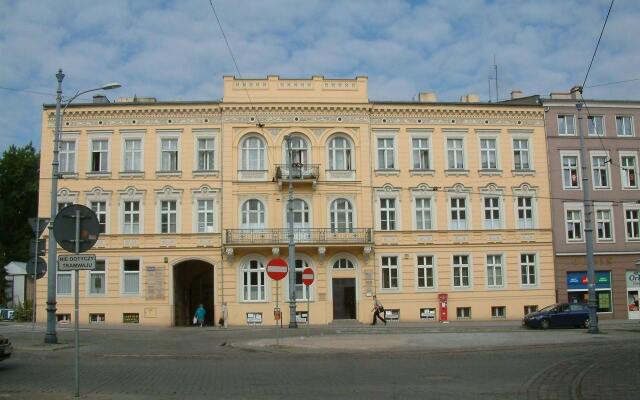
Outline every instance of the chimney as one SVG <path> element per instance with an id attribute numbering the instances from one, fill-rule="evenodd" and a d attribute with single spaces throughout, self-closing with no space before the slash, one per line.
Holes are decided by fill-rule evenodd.
<path id="1" fill-rule="evenodd" d="M 511 100 L 512 100 L 524 97 L 523 93 L 521 90 L 515 89 L 510 92 L 510 96 Z"/>
<path id="2" fill-rule="evenodd" d="M 104 95 L 100 94 L 93 96 L 93 103 L 96 104 L 105 104 L 110 103 L 109 99 Z"/>
<path id="3" fill-rule="evenodd" d="M 422 103 L 433 103 L 437 101 L 437 97 L 435 92 L 420 92 L 418 96 L 419 102 Z"/>
<path id="4" fill-rule="evenodd" d="M 480 101 L 479 97 L 477 94 L 473 93 L 470 93 L 466 95 L 460 97 L 460 102 L 463 103 L 476 103 Z"/>

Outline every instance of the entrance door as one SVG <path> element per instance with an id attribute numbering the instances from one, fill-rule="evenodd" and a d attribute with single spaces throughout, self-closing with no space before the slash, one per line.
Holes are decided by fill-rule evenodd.
<path id="1" fill-rule="evenodd" d="M 333 310 L 333 319 L 356 319 L 356 301 L 355 278 L 336 278 L 332 280 Z"/>
<path id="2" fill-rule="evenodd" d="M 190 326 L 197 307 L 202 304 L 206 310 L 205 321 L 206 325 L 212 326 L 215 320 L 214 315 L 214 285 L 213 265 L 200 260 L 191 260 L 175 264 L 173 273 L 174 295 L 174 326 Z"/>

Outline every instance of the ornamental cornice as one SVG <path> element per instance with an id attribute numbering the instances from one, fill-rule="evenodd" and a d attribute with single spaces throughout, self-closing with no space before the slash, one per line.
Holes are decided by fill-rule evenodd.
<path id="1" fill-rule="evenodd" d="M 120 109 L 82 109 L 65 111 L 63 118 L 63 128 L 70 127 L 80 127 L 95 126 L 99 127 L 132 126 L 179 124 L 187 125 L 200 124 L 220 124 L 220 108 L 191 107 L 193 108 L 142 108 Z M 48 128 L 54 129 L 55 124 L 55 111 L 47 111 Z"/>

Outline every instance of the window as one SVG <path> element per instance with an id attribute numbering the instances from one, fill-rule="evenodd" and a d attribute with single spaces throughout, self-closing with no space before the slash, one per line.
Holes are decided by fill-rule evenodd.
<path id="1" fill-rule="evenodd" d="M 536 254 L 521 254 L 520 258 L 521 278 L 521 285 L 534 285 L 537 283 L 536 272 Z"/>
<path id="2" fill-rule="evenodd" d="M 197 138 L 197 152 L 198 166 L 197 164 L 198 171 L 210 171 L 214 170 L 214 145 L 215 143 L 214 138 Z"/>
<path id="3" fill-rule="evenodd" d="M 377 138 L 378 150 L 378 169 L 382 170 L 387 169 L 395 169 L 394 154 L 394 138 Z"/>
<path id="4" fill-rule="evenodd" d="M 633 118 L 630 116 L 616 116 L 616 124 L 617 132 L 618 136 L 634 136 L 633 123 Z"/>
<path id="5" fill-rule="evenodd" d="M 487 286 L 499 287 L 504 285 L 503 278 L 504 274 L 503 270 L 502 255 L 487 255 L 486 260 Z"/>
<path id="6" fill-rule="evenodd" d="M 613 241 L 612 230 L 612 216 L 611 209 L 598 209 L 597 207 L 595 212 L 596 218 L 597 241 Z"/>
<path id="7" fill-rule="evenodd" d="M 456 310 L 456 315 L 457 319 L 471 319 L 471 307 L 457 307 Z"/>
<path id="8" fill-rule="evenodd" d="M 415 214 L 416 230 L 432 230 L 431 198 L 415 198 Z"/>
<path id="9" fill-rule="evenodd" d="M 161 216 L 161 233 L 177 233 L 177 201 L 173 200 L 162 200 L 161 203 L 160 218 Z"/>
<path id="10" fill-rule="evenodd" d="M 104 172 L 108 171 L 108 140 L 92 140 L 91 145 L 91 172 Z"/>
<path id="11" fill-rule="evenodd" d="M 126 201 L 122 204 L 124 205 L 123 224 L 123 234 L 131 234 L 140 233 L 140 201 Z"/>
<path id="12" fill-rule="evenodd" d="M 351 232 L 353 228 L 353 209 L 351 204 L 347 199 L 335 199 L 331 204 L 330 218 L 331 232 Z"/>
<path id="13" fill-rule="evenodd" d="M 57 212 L 59 213 L 60 211 L 66 207 L 75 204 L 72 202 L 58 202 L 58 208 Z"/>
<path id="14" fill-rule="evenodd" d="M 496 139 L 480 139 L 481 155 L 481 168 L 486 170 L 487 169 L 497 169 L 497 143 Z"/>
<path id="15" fill-rule="evenodd" d="M 349 140 L 343 137 L 338 136 L 331 139 L 329 143 L 329 170 L 351 170 L 351 146 Z"/>
<path id="16" fill-rule="evenodd" d="M 517 229 L 529 229 L 534 228 L 532 197 L 524 196 L 517 196 Z"/>
<path id="17" fill-rule="evenodd" d="M 198 214 L 198 221 L 197 232 L 202 233 L 210 233 L 214 231 L 214 227 L 213 218 L 214 218 L 213 205 L 214 201 L 211 199 L 207 199 L 203 200 L 197 200 Z"/>
<path id="18" fill-rule="evenodd" d="M 125 259 L 123 262 L 123 288 L 122 290 L 124 294 L 138 294 L 140 289 L 140 261 L 136 259 Z"/>
<path id="19" fill-rule="evenodd" d="M 59 173 L 75 173 L 76 142 L 74 141 L 61 141 L 59 149 Z"/>
<path id="20" fill-rule="evenodd" d="M 396 200 L 393 198 L 380 198 L 380 226 L 381 230 L 396 230 Z"/>
<path id="21" fill-rule="evenodd" d="M 599 155 L 597 156 L 592 156 L 592 161 L 593 185 L 594 189 L 604 189 L 609 188 L 609 180 L 608 167 L 609 157 L 605 155 Z"/>
<path id="22" fill-rule="evenodd" d="M 103 313 L 90 313 L 89 316 L 89 323 L 104 323 L 105 321 L 105 314 Z"/>
<path id="23" fill-rule="evenodd" d="M 290 140 L 290 153 L 288 149 L 286 151 L 286 158 L 289 164 L 307 164 L 309 159 L 308 145 L 306 140 L 302 137 L 298 136 L 292 136 Z M 285 142 L 285 148 L 286 146 L 286 140 Z"/>
<path id="24" fill-rule="evenodd" d="M 447 138 L 448 169 L 464 169 L 464 142 L 462 138 Z"/>
<path id="25" fill-rule="evenodd" d="M 637 159 L 635 155 L 621 155 L 620 160 L 621 160 L 620 167 L 621 171 L 622 187 L 626 189 L 633 189 L 638 188 L 637 179 Z"/>
<path id="26" fill-rule="evenodd" d="M 500 197 L 484 197 L 484 225 L 485 229 L 498 229 L 502 227 L 500 208 Z"/>
<path id="27" fill-rule="evenodd" d="M 175 172 L 179 171 L 178 164 L 178 138 L 161 138 L 161 171 L 168 172 Z"/>
<path id="28" fill-rule="evenodd" d="M 243 229 L 263 229 L 265 225 L 265 211 L 263 203 L 259 200 L 255 199 L 251 199 L 244 202 L 242 208 L 242 214 L 241 221 Z"/>
<path id="29" fill-rule="evenodd" d="M 625 218 L 626 232 L 627 240 L 640 240 L 640 209 L 633 208 L 635 209 L 625 209 Z"/>
<path id="30" fill-rule="evenodd" d="M 382 282 L 382 289 L 399 289 L 399 278 L 398 261 L 398 257 L 394 256 L 381 256 Z"/>
<path id="31" fill-rule="evenodd" d="M 506 317 L 506 307 L 504 306 L 492 306 L 491 309 L 491 315 L 492 319 L 505 319 Z"/>
<path id="32" fill-rule="evenodd" d="M 106 205 L 106 201 L 94 201 L 90 203 L 92 209 L 95 213 L 98 219 L 99 223 L 99 233 L 106 233 L 107 215 Z"/>
<path id="33" fill-rule="evenodd" d="M 529 143 L 528 139 L 513 139 L 514 165 L 514 170 L 530 170 Z"/>
<path id="34" fill-rule="evenodd" d="M 430 170 L 429 153 L 430 152 L 429 145 L 429 138 L 413 138 L 412 141 L 413 168 L 415 170 Z"/>
<path id="35" fill-rule="evenodd" d="M 558 123 L 558 135 L 575 135 L 575 120 L 574 115 L 558 115 L 557 121 Z"/>
<path id="36" fill-rule="evenodd" d="M 104 295 L 106 291 L 106 283 L 105 279 L 106 275 L 106 266 L 104 260 L 96 260 L 96 266 L 94 270 L 89 270 L 89 293 L 93 295 Z"/>
<path id="37" fill-rule="evenodd" d="M 582 229 L 582 211 L 574 209 L 568 209 L 566 212 L 567 241 L 577 241 L 579 242 L 583 240 Z"/>
<path id="38" fill-rule="evenodd" d="M 297 259 L 295 263 L 295 275 L 296 283 L 295 292 L 296 300 L 306 300 L 310 298 L 310 286 L 303 284 L 302 277 L 304 269 L 310 267 L 306 261 L 299 259 Z"/>
<path id="39" fill-rule="evenodd" d="M 604 136 L 604 116 L 588 116 L 588 131 L 590 136 Z"/>
<path id="40" fill-rule="evenodd" d="M 435 287 L 434 272 L 433 256 L 417 256 L 417 284 L 418 288 L 425 289 L 430 289 Z"/>
<path id="41" fill-rule="evenodd" d="M 251 260 L 242 265 L 243 285 L 243 301 L 264 301 L 266 292 L 265 287 L 265 268 L 262 262 L 255 260 Z"/>
<path id="42" fill-rule="evenodd" d="M 349 259 L 345 258 L 341 258 L 337 260 L 336 260 L 333 265 L 333 269 L 352 269 L 354 268 L 354 264 Z"/>
<path id="43" fill-rule="evenodd" d="M 580 184 L 578 172 L 579 166 L 578 167 L 579 160 L 577 155 L 563 155 L 562 158 L 563 182 L 563 187 L 566 189 L 573 189 L 580 188 Z"/>
<path id="44" fill-rule="evenodd" d="M 73 294 L 73 290 L 72 271 L 62 271 L 58 268 L 56 275 L 56 291 L 58 295 L 69 295 Z"/>
<path id="45" fill-rule="evenodd" d="M 468 228 L 466 210 L 466 198 L 460 197 L 454 197 L 450 199 L 450 203 L 451 221 L 450 229 L 457 230 L 462 230 Z"/>
<path id="46" fill-rule="evenodd" d="M 265 145 L 261 138 L 255 136 L 251 136 L 243 140 L 241 148 L 242 158 L 242 170 L 265 170 Z"/>
<path id="47" fill-rule="evenodd" d="M 142 139 L 125 139 L 124 144 L 124 171 L 127 172 L 138 171 L 142 171 Z"/>
<path id="48" fill-rule="evenodd" d="M 538 306 L 536 305 L 525 305 L 524 308 L 524 315 L 527 315 L 531 313 L 539 311 L 538 310 Z"/>
<path id="49" fill-rule="evenodd" d="M 453 255 L 453 288 L 466 288 L 470 287 L 470 274 L 469 257 L 466 255 Z"/>

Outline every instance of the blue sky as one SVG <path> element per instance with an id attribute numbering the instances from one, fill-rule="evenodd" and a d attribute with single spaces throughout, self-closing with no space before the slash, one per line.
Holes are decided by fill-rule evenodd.
<path id="1" fill-rule="evenodd" d="M 478 93 L 483 101 L 488 99 L 488 78 L 494 54 L 499 64 L 500 94 L 503 99 L 514 88 L 529 94 L 547 94 L 553 91 L 564 91 L 583 81 L 610 0 L 466 0 L 454 1 L 348 0 L 340 1 L 318 0 L 218 0 L 213 1 L 244 77 L 263 77 L 270 74 L 296 78 L 318 75 L 335 78 L 369 76 L 369 97 L 374 100 L 410 100 L 420 91 L 436 91 L 440 101 L 455 101 L 468 92 Z M 160 1 L 0 0 L 0 152 L 11 144 L 23 145 L 31 141 L 39 148 L 42 104 L 55 101 L 56 71 L 60 66 L 66 74 L 62 89 L 68 94 L 114 81 L 122 83 L 124 88 L 105 93 L 110 97 L 152 96 L 162 100 L 218 100 L 222 95 L 222 75 L 237 75 L 207 0 Z M 640 0 L 616 0 L 587 85 L 640 77 Z M 640 81 L 585 89 L 585 98 L 639 99 Z"/>

